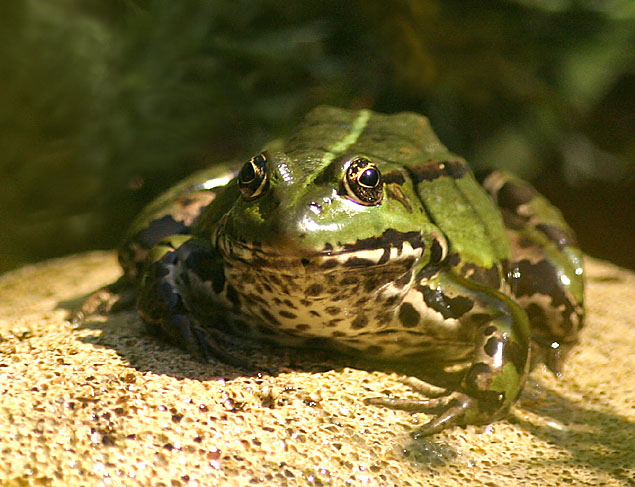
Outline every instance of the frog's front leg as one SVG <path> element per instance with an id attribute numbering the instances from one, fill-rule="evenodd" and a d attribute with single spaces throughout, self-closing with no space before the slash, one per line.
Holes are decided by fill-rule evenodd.
<path id="1" fill-rule="evenodd" d="M 138 296 L 137 305 L 140 316 L 146 324 L 157 329 L 173 343 L 182 347 L 198 360 L 205 361 L 215 358 L 227 363 L 238 365 L 237 361 L 226 353 L 219 345 L 205 333 L 191 309 L 189 295 L 192 291 L 192 273 L 203 273 L 202 279 L 210 280 L 223 274 L 222 264 L 213 250 L 203 242 L 189 235 L 174 235 L 165 239 L 153 248 L 149 254 Z M 209 281 L 210 287 L 222 292 L 224 279 L 220 278 L 220 283 Z"/>
<path id="2" fill-rule="evenodd" d="M 473 330 L 474 350 L 461 384 L 461 391 L 455 391 L 444 397 L 426 400 L 410 400 L 387 398 L 371 398 L 369 403 L 414 411 L 427 411 L 441 407 L 441 412 L 421 429 L 422 434 L 433 434 L 453 425 L 487 424 L 503 417 L 517 398 L 525 382 L 529 367 L 529 324 L 526 314 L 516 303 L 500 292 L 469 280 L 445 270 L 433 278 L 421 282 L 416 288 L 417 296 L 414 303 L 426 309 L 428 317 L 432 310 L 440 316 L 436 324 L 428 319 L 426 327 L 445 326 L 444 319 L 458 319 L 466 330 Z"/>

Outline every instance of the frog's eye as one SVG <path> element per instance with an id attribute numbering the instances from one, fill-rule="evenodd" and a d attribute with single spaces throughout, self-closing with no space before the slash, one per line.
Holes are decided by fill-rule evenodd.
<path id="1" fill-rule="evenodd" d="M 349 163 L 343 183 L 347 196 L 352 199 L 363 205 L 368 206 L 378 205 L 381 201 L 383 197 L 383 183 L 381 174 L 379 170 L 371 161 L 364 157 L 356 157 Z"/>
<path id="2" fill-rule="evenodd" d="M 241 193 L 244 199 L 251 200 L 258 198 L 264 192 L 268 185 L 268 180 L 266 168 L 266 160 L 265 155 L 261 154 L 252 158 L 243 165 L 238 174 L 238 182 Z"/>

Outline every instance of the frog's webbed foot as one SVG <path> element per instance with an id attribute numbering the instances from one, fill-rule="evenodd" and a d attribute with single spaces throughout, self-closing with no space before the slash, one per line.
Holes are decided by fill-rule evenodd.
<path id="1" fill-rule="evenodd" d="M 244 363 L 226 352 L 218 342 L 218 341 L 207 335 L 196 321 L 185 314 L 176 314 L 158 323 L 162 331 L 182 347 L 194 358 L 199 361 L 205 363 L 215 360 L 237 367 L 244 366 Z"/>
<path id="2" fill-rule="evenodd" d="M 412 412 L 431 412 L 437 410 L 441 410 L 435 417 L 418 430 L 418 434 L 425 435 L 429 435 L 437 433 L 444 429 L 456 425 L 469 423 L 465 418 L 467 412 L 476 406 L 476 399 L 460 392 L 450 392 L 445 389 L 443 397 L 439 397 L 427 399 L 406 399 L 387 397 L 368 398 L 364 402 L 371 405 L 387 407 Z"/>
<path id="3" fill-rule="evenodd" d="M 83 302 L 79 308 L 72 311 L 69 318 L 70 322 L 77 325 L 83 323 L 86 318 L 94 314 L 104 314 L 121 311 L 130 308 L 134 305 L 136 298 L 136 291 L 128 279 L 124 276 L 115 282 L 99 289 L 88 296 Z"/>

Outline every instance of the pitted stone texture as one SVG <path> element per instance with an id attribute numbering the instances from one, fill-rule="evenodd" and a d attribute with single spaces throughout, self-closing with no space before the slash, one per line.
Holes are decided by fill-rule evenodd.
<path id="1" fill-rule="evenodd" d="M 147 334 L 132 311 L 92 319 L 77 328 L 67 322 L 68 308 L 80 302 L 82 296 L 117 278 L 119 271 L 112 253 L 91 253 L 32 266 L 0 276 L 0 486 L 244 486 L 248 485 L 489 486 L 627 486 L 635 479 L 635 364 L 635 276 L 608 264 L 588 259 L 588 288 L 589 318 L 580 344 L 567 362 L 564 376 L 558 380 L 541 368 L 534 371 L 520 401 L 508 419 L 486 427 L 453 428 L 430 438 L 411 437 L 428 416 L 364 405 L 363 398 L 391 393 L 405 398 L 413 394 L 398 374 L 342 368 L 317 353 L 297 351 L 250 352 L 251 370 L 241 370 L 218 363 L 199 364 L 180 351 Z"/>

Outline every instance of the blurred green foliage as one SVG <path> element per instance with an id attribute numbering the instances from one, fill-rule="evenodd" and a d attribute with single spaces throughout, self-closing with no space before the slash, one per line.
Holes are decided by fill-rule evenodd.
<path id="1" fill-rule="evenodd" d="M 264 142 L 289 130 L 312 106 L 324 103 L 348 107 L 370 107 L 380 111 L 413 110 L 428 114 L 445 145 L 470 159 L 475 167 L 504 166 L 532 179 L 560 205 L 579 232 L 585 249 L 635 267 L 632 251 L 635 143 L 635 2 L 628 0 L 397 0 L 317 1 L 225 0 L 9 0 L 0 6 L 0 271 L 31 261 L 84 249 L 114 247 L 129 221 L 150 198 L 197 168 L 255 152 Z"/>

